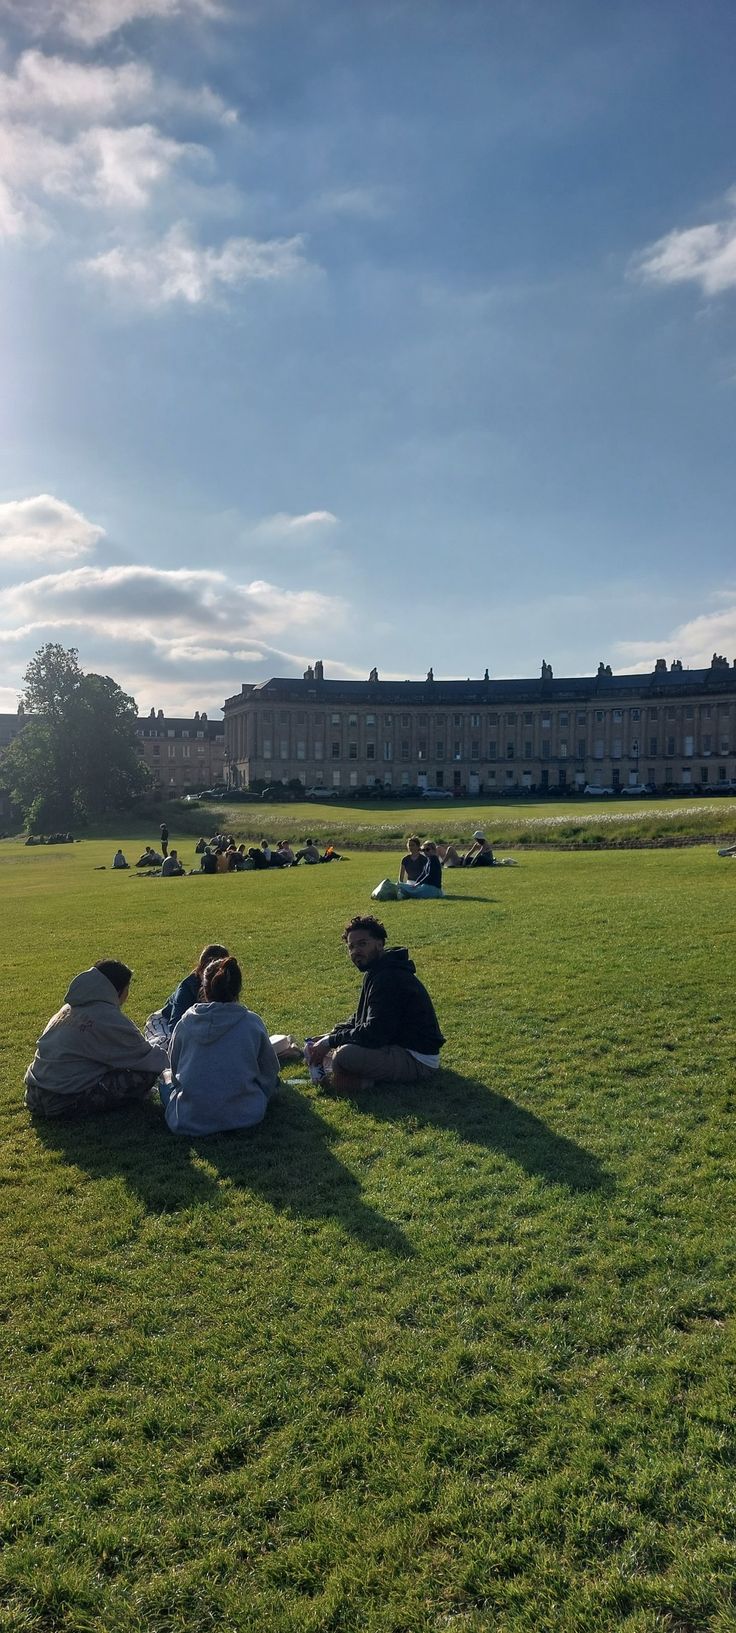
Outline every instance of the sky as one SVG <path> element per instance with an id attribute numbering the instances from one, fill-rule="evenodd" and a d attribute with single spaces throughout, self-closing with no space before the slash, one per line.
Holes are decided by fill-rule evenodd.
<path id="1" fill-rule="evenodd" d="M 388 677 L 537 675 L 544 657 L 558 675 L 649 670 L 657 657 L 707 665 L 714 651 L 736 658 L 736 459 L 736 109 L 732 77 L 736 31 L 733 0 L 612 0 L 604 6 L 585 0 L 0 0 L 0 709 L 14 709 L 28 659 L 48 640 L 77 648 L 83 669 L 112 674 L 145 711 L 213 712 L 244 682 L 298 673 L 320 656 L 328 676 Z"/>

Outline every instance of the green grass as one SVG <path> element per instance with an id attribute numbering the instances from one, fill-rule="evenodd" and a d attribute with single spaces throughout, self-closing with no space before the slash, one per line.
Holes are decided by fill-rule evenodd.
<path id="1" fill-rule="evenodd" d="M 32 1125 L 21 1104 L 21 1078 L 35 1038 L 76 971 L 103 954 L 125 957 L 136 971 L 129 1011 L 138 1022 L 160 1002 L 207 939 L 224 939 L 243 959 L 247 998 L 275 1030 L 314 1031 L 351 1010 L 358 981 L 339 944 L 340 928 L 397 856 L 362 855 L 329 869 L 164 881 L 112 874 L 110 841 L 45 850 L 0 843 L 6 982 L 2 1056 L 2 1406 L 0 1628 L 20 1633 L 230 1633 L 610 1633 L 733 1633 L 735 1618 L 733 994 L 736 866 L 704 850 L 527 854 L 518 868 L 450 878 L 448 901 L 383 905 L 391 939 L 410 945 L 447 1033 L 446 1068 L 428 1089 L 375 1090 L 354 1101 L 318 1094 L 298 1068 L 257 1134 L 176 1142 L 155 1107 L 82 1126 Z"/>
<path id="2" fill-rule="evenodd" d="M 173 820 L 193 834 L 223 829 L 251 842 L 265 836 L 299 838 L 309 835 L 365 850 L 399 845 L 410 832 L 468 843 L 473 830 L 481 826 L 500 849 L 621 847 L 625 846 L 725 840 L 736 834 L 736 801 L 726 799 L 704 800 L 591 800 L 574 802 L 424 802 L 418 806 L 403 806 L 400 802 L 353 804 L 325 802 L 243 804 L 175 805 Z"/>

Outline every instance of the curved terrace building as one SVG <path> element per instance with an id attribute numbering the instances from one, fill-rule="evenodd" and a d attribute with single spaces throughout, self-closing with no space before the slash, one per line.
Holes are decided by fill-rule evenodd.
<path id="1" fill-rule="evenodd" d="M 709 668 L 691 670 L 659 659 L 652 674 L 615 675 L 602 663 L 594 676 L 555 678 L 548 663 L 535 679 L 442 680 L 429 671 L 426 681 L 380 681 L 375 669 L 366 681 L 326 679 L 321 661 L 307 669 L 302 679 L 274 678 L 259 684 L 246 684 L 224 703 L 225 759 L 231 786 L 245 787 L 261 779 L 273 784 L 298 779 L 307 787 L 341 791 L 374 786 L 436 788 L 488 794 L 513 791 L 654 786 L 715 788 L 736 780 L 736 663 L 715 654 Z"/>

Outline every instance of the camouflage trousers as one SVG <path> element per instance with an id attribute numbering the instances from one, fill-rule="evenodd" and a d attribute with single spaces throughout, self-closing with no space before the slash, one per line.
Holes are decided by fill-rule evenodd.
<path id="1" fill-rule="evenodd" d="M 35 1085 L 27 1085 L 24 1099 L 26 1107 L 32 1114 L 45 1117 L 67 1117 L 102 1113 L 145 1101 L 159 1078 L 157 1073 L 119 1069 L 112 1069 L 102 1075 L 96 1083 L 88 1089 L 74 1094 L 65 1094 L 43 1089 Z"/>

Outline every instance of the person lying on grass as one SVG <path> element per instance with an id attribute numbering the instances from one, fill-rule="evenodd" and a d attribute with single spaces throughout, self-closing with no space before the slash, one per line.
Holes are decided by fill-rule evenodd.
<path id="1" fill-rule="evenodd" d="M 374 1082 L 420 1082 L 429 1078 L 440 1065 L 439 1053 L 444 1041 L 429 994 L 418 979 L 406 948 L 386 948 L 387 931 L 374 916 L 356 916 L 346 925 L 342 937 L 353 965 L 363 973 L 363 984 L 355 1015 L 309 1045 L 306 1057 L 311 1068 L 321 1066 L 330 1087 L 343 1091 L 370 1086 Z"/>
<path id="2" fill-rule="evenodd" d="M 172 1132 L 194 1136 L 252 1127 L 262 1122 L 279 1080 L 279 1063 L 262 1019 L 239 1002 L 243 978 L 237 960 L 230 955 L 209 963 L 204 970 L 202 1000 L 189 1009 L 175 1027 L 170 1049 L 171 1079 L 161 1081 L 159 1088 L 168 1127 Z"/>
<path id="3" fill-rule="evenodd" d="M 62 1008 L 51 1018 L 37 1044 L 35 1056 L 25 1075 L 25 1104 L 32 1113 L 48 1117 L 95 1113 L 145 1100 L 169 1061 L 165 1048 L 149 1045 L 132 1021 L 121 1013 L 129 993 L 132 972 L 128 966 L 115 960 L 102 960 L 73 979 L 66 994 Z"/>

